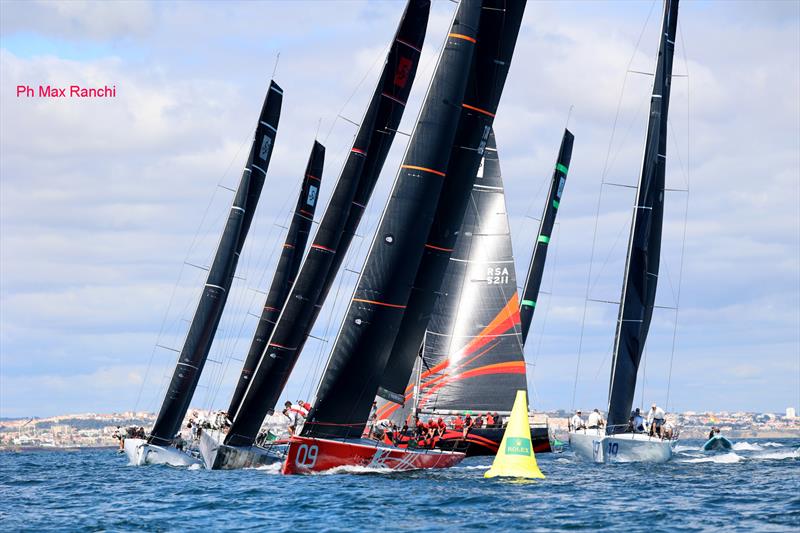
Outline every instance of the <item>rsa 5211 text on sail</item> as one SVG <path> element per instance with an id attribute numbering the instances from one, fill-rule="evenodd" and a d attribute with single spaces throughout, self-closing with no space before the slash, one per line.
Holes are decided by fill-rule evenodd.
<path id="1" fill-rule="evenodd" d="M 16 85 L 16 97 L 21 98 L 116 98 L 116 85 L 109 86 L 105 85 L 101 87 L 86 87 L 79 85 L 71 85 L 62 87 L 58 87 L 49 85 L 39 85 L 35 87 L 28 85 Z"/>

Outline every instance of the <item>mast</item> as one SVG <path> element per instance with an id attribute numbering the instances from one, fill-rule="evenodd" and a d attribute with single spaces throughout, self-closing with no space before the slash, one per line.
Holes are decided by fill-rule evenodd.
<path id="1" fill-rule="evenodd" d="M 265 350 L 261 354 L 253 377 L 237 412 L 231 412 L 233 423 L 225 444 L 244 447 L 253 443 L 268 411 L 275 406 L 314 324 L 344 258 L 373 191 L 402 118 L 418 66 L 430 9 L 430 0 L 410 0 L 400 21 L 380 77 L 318 230 Z"/>
<path id="2" fill-rule="evenodd" d="M 227 412 L 235 413 L 238 409 L 254 370 L 272 332 L 300 267 L 314 217 L 324 163 L 325 149 L 319 142 L 314 141 L 305 171 L 300 191 L 292 219 L 281 254 L 259 321 Z"/>
<path id="3" fill-rule="evenodd" d="M 402 402 L 404 393 L 414 361 L 429 321 L 456 242 L 488 140 L 510 66 L 526 3 L 522 1 L 485 0 L 482 7 L 475 54 L 462 107 L 456 140 L 452 146 L 449 166 L 446 173 L 454 178 L 446 181 L 437 206 L 436 214 L 425 244 L 424 254 L 413 283 L 411 295 L 394 345 L 382 377 L 378 395 L 393 402 Z"/>
<path id="4" fill-rule="evenodd" d="M 522 295 L 520 308 L 522 339 L 524 344 L 528 335 L 540 289 L 546 260 L 547 252 L 567 175 L 570 163 L 574 139 L 574 135 L 566 128 L 563 136 L 545 205 L 541 218 L 537 238 Z"/>
<path id="5" fill-rule="evenodd" d="M 171 445 L 188 409 L 213 341 L 227 298 L 240 254 L 246 238 L 263 186 L 273 149 L 281 110 L 283 91 L 275 82 L 271 81 L 256 128 L 248 159 L 203 290 L 164 400 L 155 424 L 148 439 L 150 443 L 161 445 Z"/>
<path id="6" fill-rule="evenodd" d="M 385 365 L 406 306 L 447 173 L 451 147 L 455 137 L 476 40 L 481 3 L 477 0 L 463 0 L 459 5 L 445 45 L 442 50 L 420 113 L 349 306 L 318 389 L 314 405 L 303 428 L 303 436 L 358 438 L 362 433 Z M 420 347 L 418 342 L 414 349 L 414 356 Z"/>
<path id="7" fill-rule="evenodd" d="M 678 9 L 678 0 L 666 0 L 664 8 L 663 21 L 644 152 L 643 165 L 634 207 L 613 351 L 612 370 L 609 388 L 608 433 L 625 431 L 633 403 L 638 368 L 644 348 L 654 308 L 659 268 L 663 220 L 668 113 Z"/>

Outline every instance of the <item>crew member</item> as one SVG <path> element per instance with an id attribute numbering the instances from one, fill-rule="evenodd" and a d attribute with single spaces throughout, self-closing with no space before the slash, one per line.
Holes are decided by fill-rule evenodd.
<path id="1" fill-rule="evenodd" d="M 464 421 L 461 417 L 460 415 L 457 415 L 455 419 L 453 421 L 453 428 L 454 430 L 459 431 L 463 430 L 464 425 Z"/>
<path id="2" fill-rule="evenodd" d="M 589 429 L 598 429 L 604 427 L 605 423 L 601 414 L 596 407 L 589 416 L 587 421 L 587 425 Z"/>
<path id="3" fill-rule="evenodd" d="M 636 408 L 633 413 L 631 423 L 633 433 L 641 433 L 645 431 L 644 423 L 644 419 L 641 415 L 639 408 Z"/>
<path id="4" fill-rule="evenodd" d="M 487 413 L 486 416 L 486 424 L 487 428 L 491 428 L 495 427 L 495 421 L 494 417 L 491 413 Z"/>
<path id="5" fill-rule="evenodd" d="M 301 425 L 304 420 L 299 409 L 293 408 L 293 407 L 290 401 L 285 401 L 283 413 L 289 420 L 288 430 L 290 436 L 294 436 L 297 429 L 299 425 Z"/>
<path id="6" fill-rule="evenodd" d="M 647 421 L 650 429 L 649 432 L 651 436 L 656 435 L 661 437 L 661 429 L 665 420 L 665 414 L 663 410 L 654 403 L 653 403 L 647 417 Z"/>
<path id="7" fill-rule="evenodd" d="M 572 418 L 570 424 L 572 430 L 577 430 L 587 428 L 582 417 L 582 410 L 577 410 L 575 414 Z"/>

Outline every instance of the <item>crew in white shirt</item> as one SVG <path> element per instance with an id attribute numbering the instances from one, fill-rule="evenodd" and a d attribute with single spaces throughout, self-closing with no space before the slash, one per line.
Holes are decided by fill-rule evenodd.
<path id="1" fill-rule="evenodd" d="M 581 411 L 577 410 L 575 415 L 572 418 L 570 423 L 572 430 L 585 429 L 586 427 L 581 415 Z"/>
<path id="2" fill-rule="evenodd" d="M 647 416 L 647 421 L 650 429 L 649 431 L 651 436 L 656 435 L 661 437 L 661 429 L 665 420 L 665 411 L 653 403 Z"/>
<path id="3" fill-rule="evenodd" d="M 604 427 L 605 423 L 601 414 L 598 409 L 595 408 L 592 413 L 589 414 L 587 422 L 588 429 L 596 429 Z"/>

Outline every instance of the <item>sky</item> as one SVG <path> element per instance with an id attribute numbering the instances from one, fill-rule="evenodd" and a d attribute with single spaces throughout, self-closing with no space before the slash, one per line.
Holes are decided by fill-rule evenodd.
<path id="1" fill-rule="evenodd" d="M 203 280 L 214 249 L 237 181 L 271 74 L 285 91 L 279 130 L 266 185 L 211 356 L 193 404 L 198 407 L 226 407 L 267 289 L 314 137 L 328 147 L 317 218 L 327 202 L 359 120 L 405 3 L 398 1 L 275 1 L 267 2 L 0 2 L 0 417 L 158 409 Z M 656 312 L 638 382 L 637 403 L 659 402 L 669 410 L 783 411 L 788 406 L 800 407 L 800 2 L 686 1 L 681 4 L 670 115 L 663 258 Z M 533 409 L 606 406 L 615 317 L 619 296 L 634 191 L 639 175 L 662 3 L 652 2 L 529 1 L 495 126 L 519 278 L 526 271 L 546 190 L 565 123 L 575 135 L 575 147 L 526 356 Z M 287 388 L 287 398 L 311 397 L 356 278 L 347 270 L 338 277 L 310 339 Z M 453 13 L 454 2 L 434 0 L 420 69 L 400 130 L 410 134 Z M 408 138 L 398 134 L 345 266 L 359 270 Z M 116 99 L 50 99 L 16 97 L 19 84 L 116 86 Z"/>

